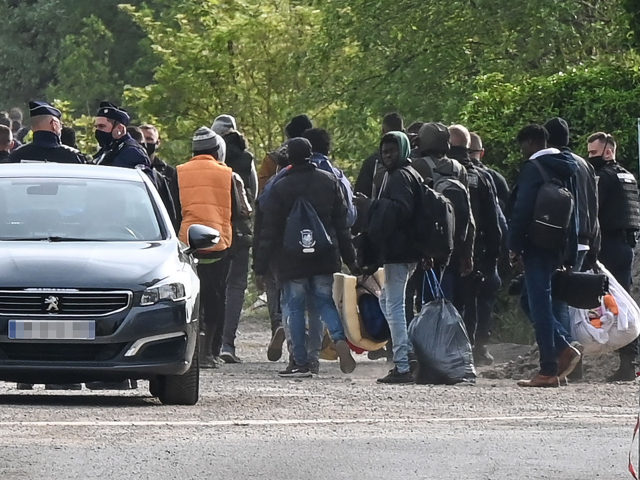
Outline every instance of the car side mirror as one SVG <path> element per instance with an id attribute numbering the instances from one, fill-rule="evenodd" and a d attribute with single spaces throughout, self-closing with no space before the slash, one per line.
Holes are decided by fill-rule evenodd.
<path id="1" fill-rule="evenodd" d="M 188 242 L 189 248 L 183 253 L 190 254 L 198 250 L 211 248 L 219 242 L 220 238 L 220 232 L 213 228 L 199 224 L 192 224 L 188 230 Z"/>

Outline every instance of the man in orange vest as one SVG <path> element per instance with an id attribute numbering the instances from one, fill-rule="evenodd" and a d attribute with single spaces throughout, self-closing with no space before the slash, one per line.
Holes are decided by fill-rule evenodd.
<path id="1" fill-rule="evenodd" d="M 226 282 L 229 266 L 228 252 L 232 242 L 232 219 L 241 214 L 244 194 L 243 189 L 238 190 L 237 185 L 243 181 L 234 177 L 232 169 L 224 164 L 226 151 L 224 139 L 208 128 L 200 127 L 194 134 L 192 145 L 193 157 L 190 161 L 177 167 L 177 175 L 182 215 L 182 221 L 179 233 L 180 240 L 187 244 L 188 228 L 193 224 L 201 224 L 217 229 L 220 233 L 220 242 L 209 250 L 197 252 L 198 263 L 197 270 L 200 282 L 201 315 L 204 325 L 204 340 L 200 345 L 200 366 L 206 368 L 216 368 L 223 363 L 219 358 L 225 314 L 225 302 Z"/>

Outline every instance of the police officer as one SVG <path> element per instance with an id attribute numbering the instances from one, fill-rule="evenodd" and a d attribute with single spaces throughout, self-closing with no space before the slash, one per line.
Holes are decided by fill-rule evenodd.
<path id="1" fill-rule="evenodd" d="M 102 165 L 133 168 L 141 164 L 150 168 L 151 166 L 146 150 L 140 143 L 133 139 L 127 131 L 127 127 L 130 121 L 130 116 L 126 111 L 109 102 L 101 102 L 95 120 L 95 136 L 100 148 L 94 158 L 95 163 Z"/>
<path id="2" fill-rule="evenodd" d="M 624 288 L 629 291 L 631 283 L 631 269 L 634 255 L 633 248 L 636 243 L 636 235 L 640 227 L 640 201 L 637 183 L 633 175 L 616 162 L 616 143 L 612 135 L 602 132 L 597 132 L 588 137 L 588 160 L 593 165 L 598 181 L 598 194 L 599 218 L 601 233 L 601 246 L 598 258 Z M 610 381 L 632 381 L 635 377 L 634 363 L 638 352 L 638 344 L 636 340 L 618 351 L 620 358 L 620 365 L 618 370 L 607 379 Z"/>
<path id="3" fill-rule="evenodd" d="M 31 121 L 31 127 L 33 131 L 33 141 L 13 151 L 9 156 L 9 163 L 16 163 L 32 161 L 79 164 L 84 163 L 82 154 L 77 150 L 62 144 L 60 138 L 62 127 L 60 111 L 47 103 L 38 101 L 30 101 L 29 106 Z"/>
<path id="4" fill-rule="evenodd" d="M 477 363 L 487 365 L 493 363 L 493 358 L 487 348 L 491 327 L 490 305 L 484 303 L 485 289 L 490 292 L 499 289 L 499 281 L 497 275 L 497 261 L 499 256 L 503 230 L 500 225 L 500 212 L 495 185 L 490 172 L 473 164 L 469 152 L 471 145 L 471 135 L 467 128 L 461 125 L 453 125 L 449 127 L 450 145 L 449 155 L 460 162 L 465 168 L 467 172 L 470 201 L 476 228 L 474 243 L 474 255 L 471 272 L 458 280 L 459 296 L 454 295 L 454 302 L 463 315 L 469 338 L 474 348 L 474 358 Z"/>

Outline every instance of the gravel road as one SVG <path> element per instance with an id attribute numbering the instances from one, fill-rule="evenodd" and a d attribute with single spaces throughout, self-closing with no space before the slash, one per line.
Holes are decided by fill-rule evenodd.
<path id="1" fill-rule="evenodd" d="M 558 389 L 519 389 L 513 380 L 480 378 L 475 386 L 381 386 L 374 381 L 390 367 L 382 361 L 370 361 L 359 355 L 357 371 L 350 375 L 341 374 L 335 362 L 322 362 L 320 376 L 303 380 L 279 379 L 276 374 L 285 364 L 267 362 L 264 351 L 268 338 L 266 325 L 252 320 L 241 325 L 238 352 L 246 362 L 201 372 L 201 401 L 194 407 L 165 407 L 148 395 L 146 381 L 134 392 L 73 392 L 45 391 L 41 385 L 31 392 L 16 391 L 13 384 L 0 384 L 0 479 L 87 479 L 110 478 L 152 479 L 199 478 L 338 479 L 604 479 L 631 478 L 626 471 L 627 456 L 638 406 L 638 384 L 581 383 Z M 519 347 L 496 349 L 514 355 Z"/>

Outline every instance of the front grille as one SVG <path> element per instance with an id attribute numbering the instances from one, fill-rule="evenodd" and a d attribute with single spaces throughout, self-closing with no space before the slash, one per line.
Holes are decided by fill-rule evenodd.
<path id="1" fill-rule="evenodd" d="M 23 316 L 43 315 L 88 316 L 104 316 L 123 311 L 131 305 L 132 293 L 128 291 L 75 291 L 71 292 L 67 291 L 42 290 L 4 290 L 0 291 L 0 315 Z"/>
<path id="2" fill-rule="evenodd" d="M 109 361 L 118 355 L 127 344 L 126 343 L 106 344 L 90 344 L 78 343 L 74 344 L 32 343 L 2 343 L 0 346 L 0 357 L 7 360 L 28 361 Z"/>

